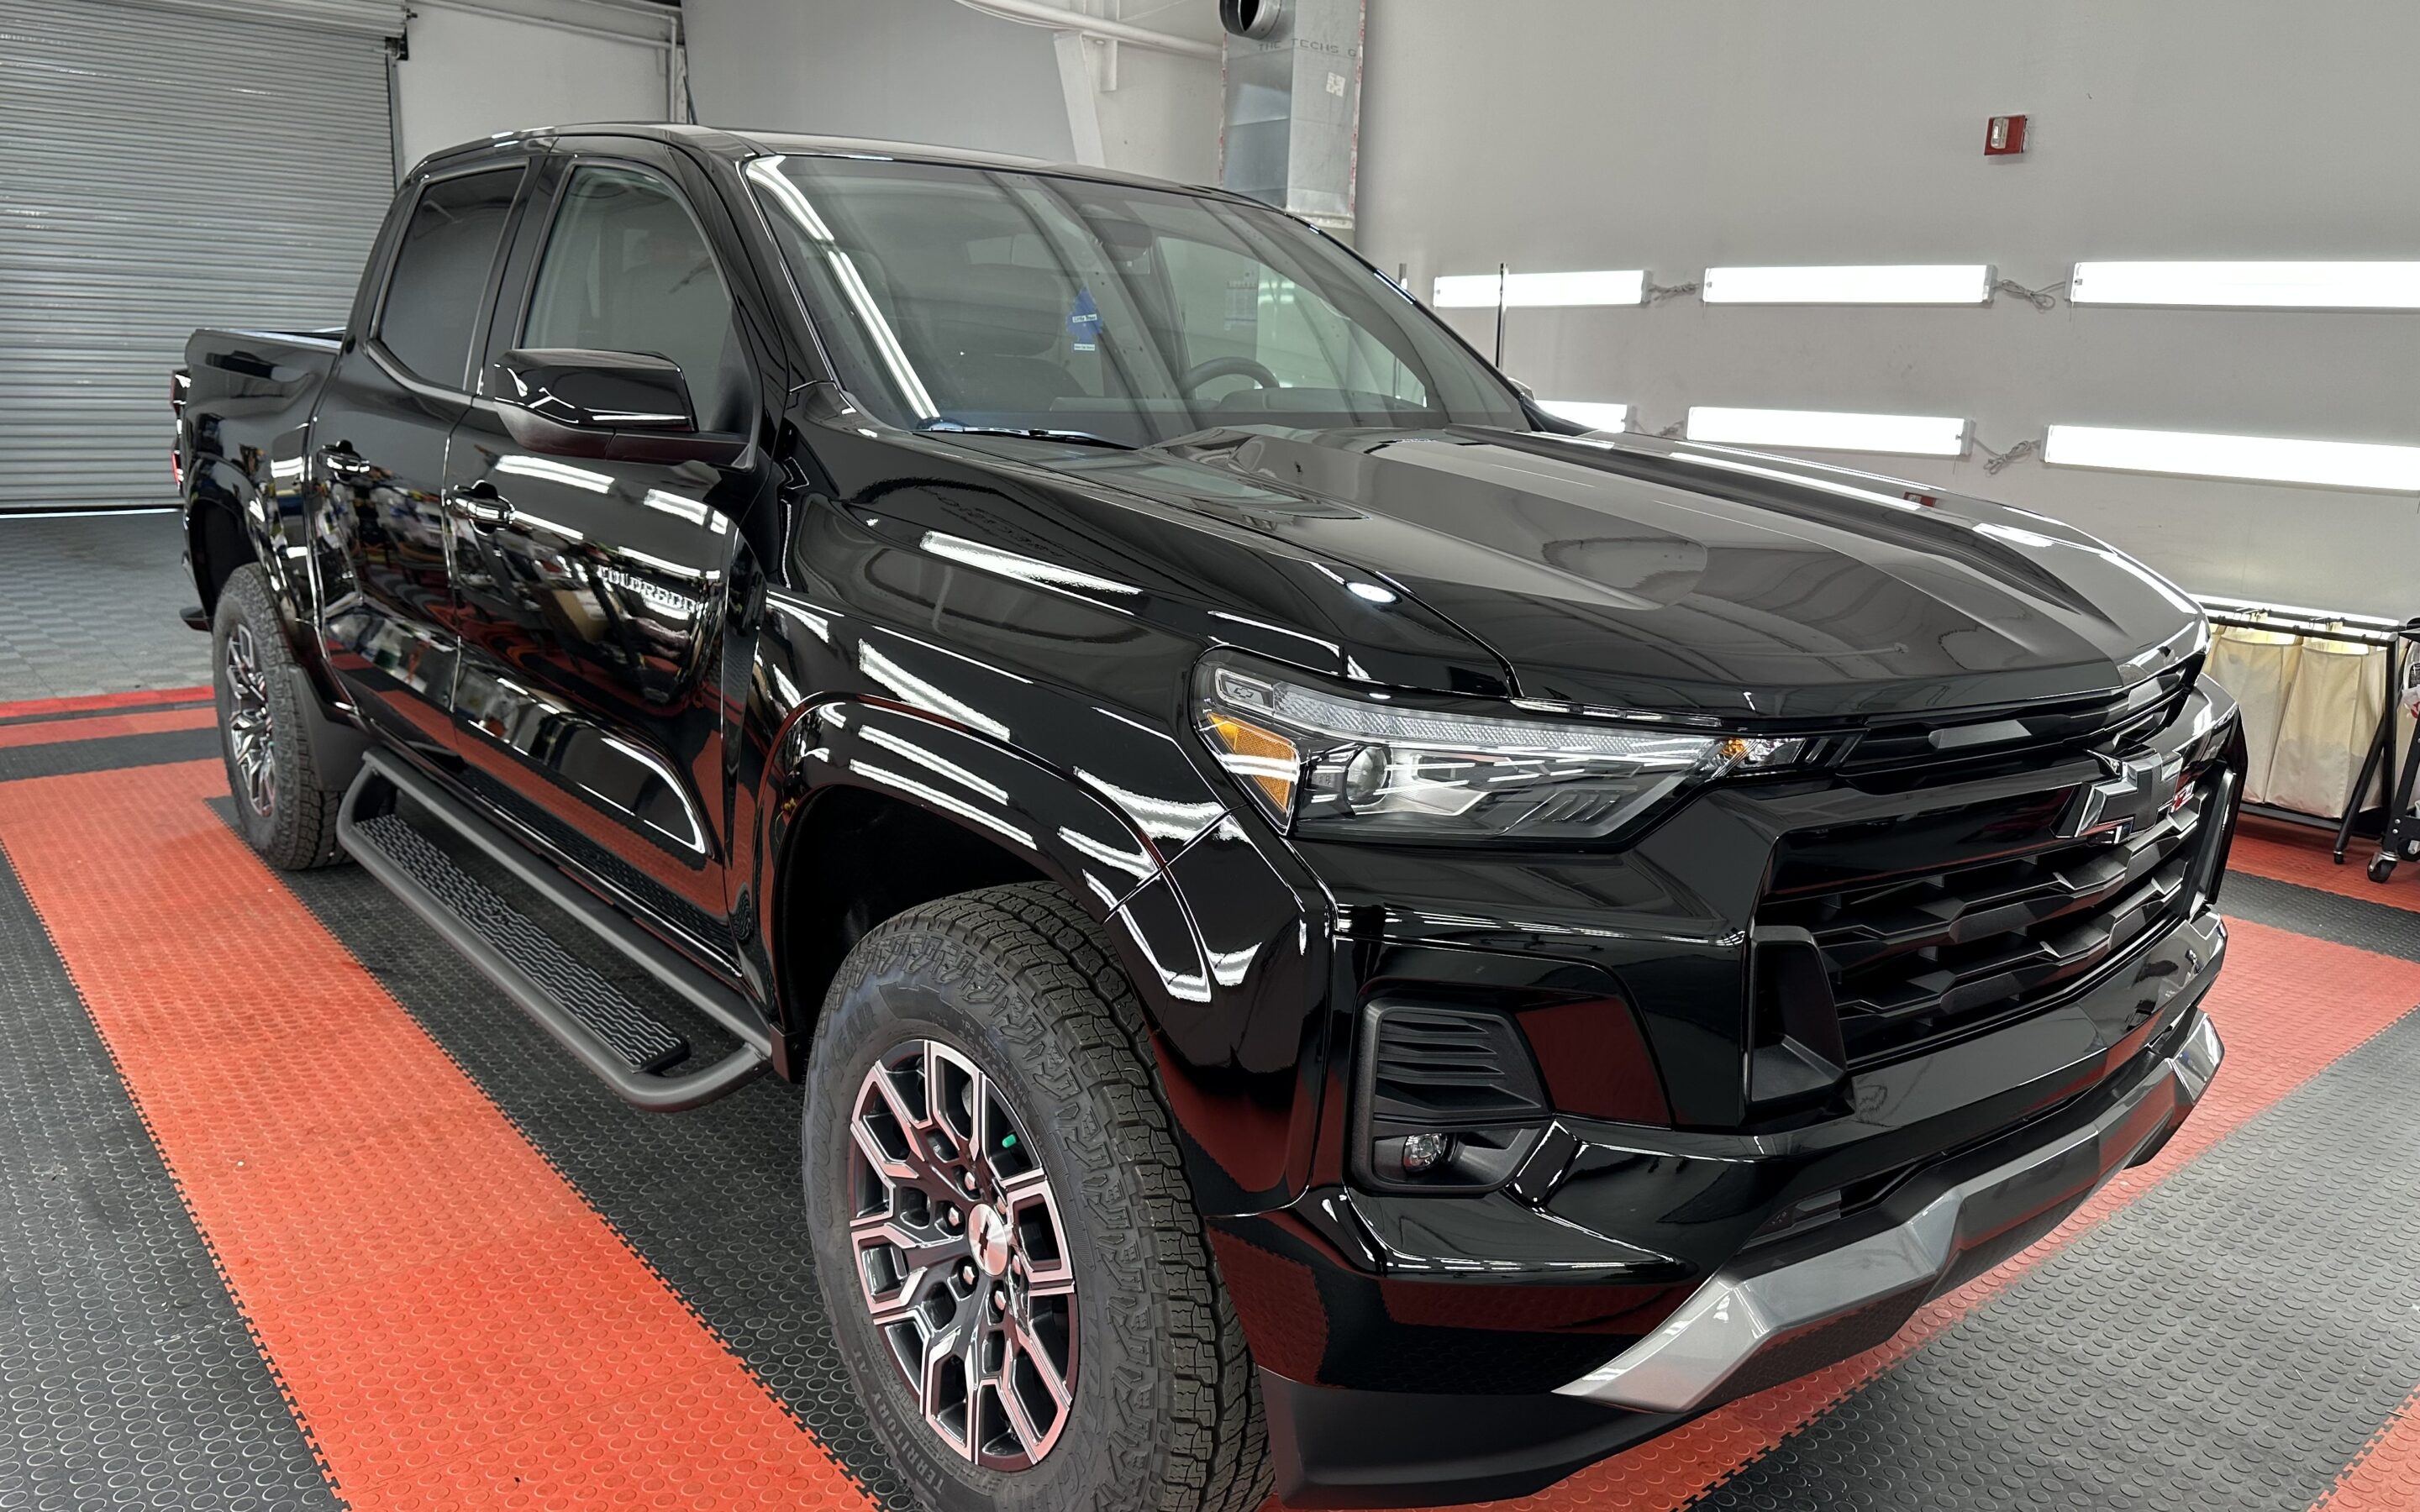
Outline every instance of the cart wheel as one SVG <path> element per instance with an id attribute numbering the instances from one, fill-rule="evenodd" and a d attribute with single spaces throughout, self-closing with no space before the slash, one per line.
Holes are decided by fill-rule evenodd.
<path id="1" fill-rule="evenodd" d="M 2381 854 L 2373 857 L 2368 864 L 2366 871 L 2369 880 L 2382 885 L 2390 879 L 2397 864 L 2396 856 Z"/>

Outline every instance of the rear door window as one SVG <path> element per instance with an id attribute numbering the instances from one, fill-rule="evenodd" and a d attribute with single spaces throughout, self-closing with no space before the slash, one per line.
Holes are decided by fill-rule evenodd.
<path id="1" fill-rule="evenodd" d="M 415 378 L 451 390 L 465 391 L 473 336 L 489 290 L 491 267 L 523 172 L 519 165 L 437 180 L 424 188 L 408 224 L 389 281 L 376 336 L 387 351 Z"/>

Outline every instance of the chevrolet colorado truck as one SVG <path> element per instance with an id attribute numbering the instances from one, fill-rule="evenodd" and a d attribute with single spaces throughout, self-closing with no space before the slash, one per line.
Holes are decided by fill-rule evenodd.
<path id="1" fill-rule="evenodd" d="M 358 861 L 623 1099 L 674 1112 L 768 1073 L 805 1084 L 801 1166 L 814 1271 L 858 1395 L 904 1477 L 942 1512 L 1431 1505 L 1525 1493 L 1738 1397 L 1885 1341 L 1922 1302 L 2027 1246 L 2188 1116 L 2223 1053 L 2201 1006 L 2226 943 L 2214 902 L 2233 827 L 2242 744 L 2195 603 L 2126 554 L 2039 516 L 1802 460 L 1583 429 L 1547 415 L 1400 288 L 1316 229 L 1237 195 L 1018 159 L 690 128 L 591 126 L 509 135 L 434 155 L 405 181 L 340 330 L 198 332 L 173 391 L 198 626 L 209 630 L 233 803 L 250 844 L 279 868 Z M 644 1009 L 566 953 L 566 939 L 635 967 L 673 1008 Z M 474 859 L 518 877 L 530 915 L 476 879 Z"/>

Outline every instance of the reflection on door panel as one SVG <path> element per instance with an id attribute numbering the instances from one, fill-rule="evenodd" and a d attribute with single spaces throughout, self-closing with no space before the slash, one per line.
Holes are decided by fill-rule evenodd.
<path id="1" fill-rule="evenodd" d="M 727 937 L 719 810 L 722 801 L 721 612 L 735 545 L 729 511 L 753 495 L 753 471 L 707 465 L 533 455 L 512 440 L 492 405 L 474 406 L 449 445 L 446 479 L 462 504 L 451 517 L 453 573 L 464 656 L 455 701 L 465 781 L 577 862 L 705 941 Z M 736 424 L 756 405 L 726 289 L 701 232 L 666 180 L 632 167 L 582 164 L 565 182 L 535 270 L 526 317 L 506 346 L 657 353 L 680 363 L 702 424 Z"/>
<path id="2" fill-rule="evenodd" d="M 579 858 L 609 873 L 632 869 L 697 905 L 713 901 L 700 870 L 716 858 L 702 795 L 720 791 L 720 713 L 711 686 L 730 522 L 697 498 L 647 487 L 631 499 L 632 480 L 571 463 L 493 449 L 473 424 L 458 436 L 455 470 L 485 478 L 512 507 L 501 524 L 457 522 L 454 566 L 468 658 L 457 690 L 458 724 L 520 758 L 504 770 L 478 761 L 475 740 L 462 753 L 504 782 L 511 808 L 585 854 Z M 609 815 L 644 842 L 601 854 L 581 810 Z"/>
<path id="3" fill-rule="evenodd" d="M 720 594 L 722 571 L 591 543 L 570 525 L 517 508 L 504 527 L 468 532 L 455 567 L 469 630 L 493 659 L 475 664 L 461 685 L 456 707 L 462 722 L 549 771 L 559 782 L 703 860 L 709 853 L 708 830 L 689 795 L 689 784 L 665 759 L 612 732 L 620 722 L 670 716 L 689 702 L 708 669 L 708 607 Z M 699 532 L 726 534 L 729 523 L 692 501 L 681 501 L 696 513 Z M 508 476 L 544 459 L 506 455 L 492 470 Z M 568 686 L 593 714 L 545 689 Z"/>
<path id="4" fill-rule="evenodd" d="M 323 584 L 320 632 L 330 663 L 366 717 L 407 744 L 442 749 L 452 743 L 446 718 L 458 665 L 442 486 L 447 435 L 468 400 L 462 392 L 477 315 L 524 170 L 517 166 L 441 178 L 424 186 L 409 215 L 372 335 L 338 358 L 313 427 L 320 441 L 315 470 L 324 490 L 315 531 L 315 555 Z"/>

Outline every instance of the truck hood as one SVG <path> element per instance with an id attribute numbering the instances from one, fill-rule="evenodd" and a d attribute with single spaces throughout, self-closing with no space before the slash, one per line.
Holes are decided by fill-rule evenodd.
<path id="1" fill-rule="evenodd" d="M 1862 718 L 2055 699 L 2121 688 L 2195 655 L 2207 633 L 2196 605 L 2148 568 L 2090 537 L 2038 516 L 1868 474 L 1743 451 L 1654 440 L 1484 430 L 1299 432 L 1261 429 L 1214 432 L 1155 451 L 1070 457 L 1069 473 L 1243 524 L 1298 550 L 1377 576 L 1501 657 L 1523 697 L 1757 719 Z"/>

